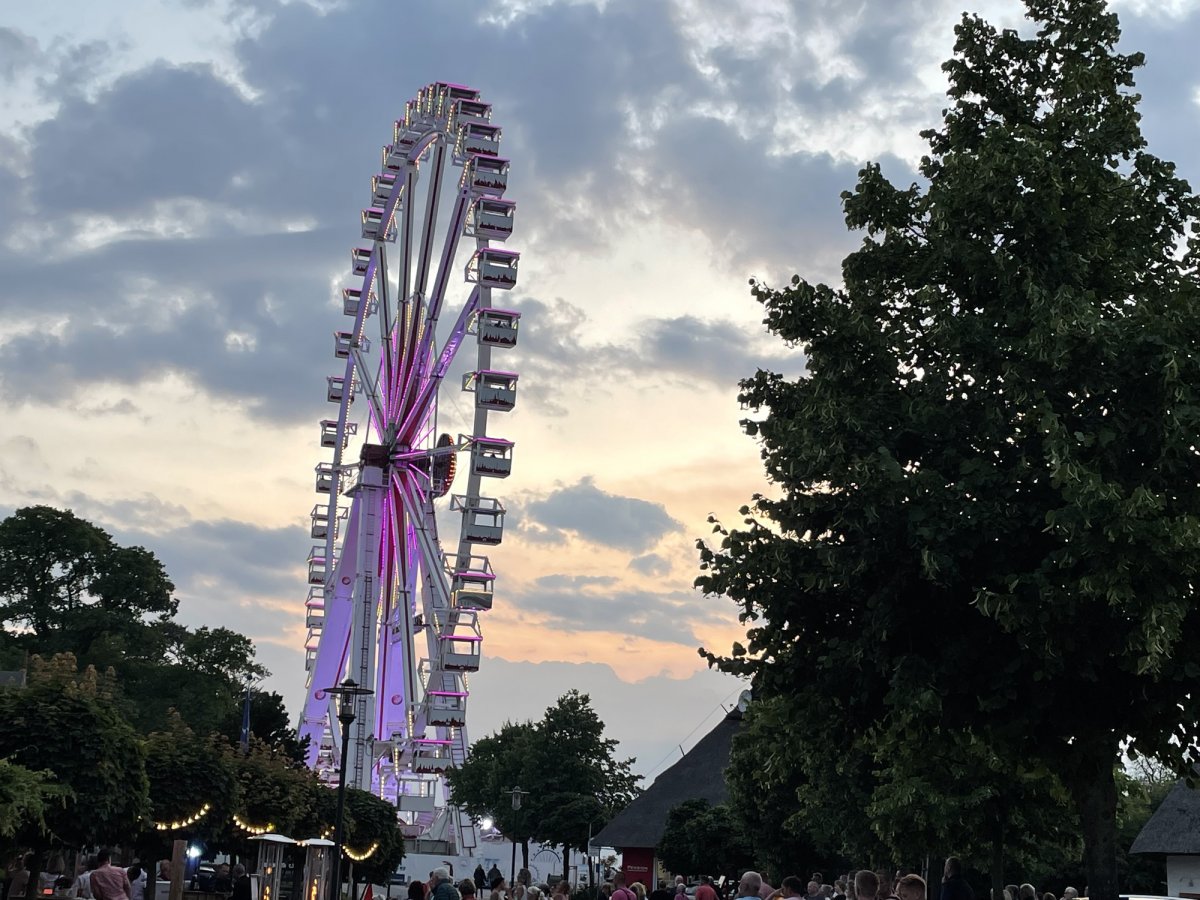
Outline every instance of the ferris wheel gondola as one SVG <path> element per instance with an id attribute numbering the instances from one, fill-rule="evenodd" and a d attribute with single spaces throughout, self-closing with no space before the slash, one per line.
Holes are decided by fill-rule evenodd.
<path id="1" fill-rule="evenodd" d="M 493 306 L 493 292 L 510 290 L 516 283 L 519 253 L 494 245 L 512 234 L 515 204 L 503 198 L 510 163 L 499 155 L 501 129 L 491 122 L 491 107 L 471 88 L 441 82 L 425 86 L 406 106 L 371 184 L 370 204 L 361 214 L 362 245 L 351 249 L 352 284 L 342 292 L 342 310 L 349 325 L 334 334 L 333 356 L 344 368 L 327 379 L 326 399 L 338 413 L 320 421 L 319 443 L 333 455 L 317 465 L 308 570 L 306 665 L 308 684 L 300 735 L 309 739 L 307 763 L 328 779 L 347 766 L 347 782 L 396 802 L 407 834 L 446 839 L 467 852 L 476 844 L 471 817 L 449 807 L 441 776 L 467 757 L 468 676 L 479 669 L 483 641 L 481 615 L 492 607 L 495 575 L 486 549 L 502 542 L 506 507 L 483 489 L 486 481 L 507 477 L 512 466 L 513 442 L 489 433 L 489 416 L 514 409 L 518 374 L 493 366 L 492 354 L 517 344 L 521 313 Z M 325 691 L 346 677 L 373 688 L 374 696 L 357 698 L 348 746 L 340 746 L 336 700 Z M 449 494 L 449 509 L 462 516 L 452 553 L 441 546 L 435 503 Z M 458 433 L 440 430 L 439 401 L 472 400 Z M 475 362 L 452 386 L 447 376 L 473 337 Z M 469 459 L 463 493 L 453 493 L 460 452 Z"/>

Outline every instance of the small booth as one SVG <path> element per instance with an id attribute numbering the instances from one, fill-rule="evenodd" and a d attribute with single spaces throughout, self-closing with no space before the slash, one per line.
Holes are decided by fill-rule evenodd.
<path id="1" fill-rule="evenodd" d="M 278 900 L 283 871 L 283 856 L 285 848 L 295 844 L 294 840 L 285 836 L 271 833 L 250 837 L 250 840 L 259 843 L 258 862 L 258 882 L 257 889 L 253 894 L 254 900 Z"/>
<path id="2" fill-rule="evenodd" d="M 329 882 L 332 876 L 335 845 L 333 841 L 321 838 L 312 838 L 299 843 L 305 848 L 305 857 L 303 873 L 303 897 L 299 900 L 323 900 L 328 896 Z"/>

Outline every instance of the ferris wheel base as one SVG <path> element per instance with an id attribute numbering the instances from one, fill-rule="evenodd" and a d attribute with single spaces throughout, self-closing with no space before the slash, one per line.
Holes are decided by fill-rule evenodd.
<path id="1" fill-rule="evenodd" d="M 459 854 L 472 855 L 478 845 L 477 834 L 473 821 L 463 813 L 451 808 L 438 808 L 430 821 L 411 824 L 401 822 L 400 829 L 405 838 L 407 852 L 453 855 Z M 455 829 L 454 819 L 457 815 L 465 820 Z"/>

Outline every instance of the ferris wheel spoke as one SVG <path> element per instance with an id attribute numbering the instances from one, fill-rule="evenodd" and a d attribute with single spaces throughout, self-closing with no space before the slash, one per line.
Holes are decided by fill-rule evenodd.
<path id="1" fill-rule="evenodd" d="M 380 368 L 379 387 L 384 393 L 382 404 L 385 410 L 389 410 L 393 387 L 392 375 L 394 363 L 390 345 L 391 335 L 394 324 L 393 306 L 389 281 L 386 251 L 382 244 L 377 244 L 375 250 L 378 264 L 375 275 L 375 288 L 379 304 Z"/>
<path id="2" fill-rule="evenodd" d="M 430 185 L 427 197 L 424 220 L 422 229 L 420 253 L 413 292 L 414 296 L 424 298 L 426 290 L 441 193 L 442 176 L 446 153 L 446 140 L 440 136 L 433 145 L 433 170 L 430 176 Z"/>
<path id="3" fill-rule="evenodd" d="M 420 341 L 415 357 L 417 362 L 416 377 L 409 378 L 406 387 L 407 393 L 405 402 L 425 385 L 428 372 L 425 368 L 431 360 L 437 339 L 437 326 L 460 238 L 463 232 L 472 195 L 468 186 L 464 187 L 457 197 L 447 230 L 433 287 L 426 299 L 426 317 L 428 324 L 420 336 Z"/>
<path id="4" fill-rule="evenodd" d="M 383 400 L 379 394 L 378 381 L 371 373 L 365 355 L 361 346 L 353 346 L 350 351 L 355 362 L 356 376 L 362 385 L 370 407 L 370 412 L 377 434 L 385 435 L 388 419 Z"/>
<path id="5" fill-rule="evenodd" d="M 401 424 L 397 434 L 404 438 L 409 437 L 409 432 L 419 424 L 419 416 L 423 410 L 427 410 L 443 379 L 461 346 L 471 320 L 479 310 L 480 302 L 480 291 L 477 286 L 472 292 L 438 357 L 438 362 L 425 380 L 416 398 L 409 406 L 409 412 Z"/>

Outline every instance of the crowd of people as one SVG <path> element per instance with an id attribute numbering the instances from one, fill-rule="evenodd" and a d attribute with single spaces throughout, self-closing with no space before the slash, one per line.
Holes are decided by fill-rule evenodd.
<path id="1" fill-rule="evenodd" d="M 156 900 L 146 893 L 151 882 L 150 873 L 136 860 L 128 867 L 114 866 L 109 850 L 101 850 L 83 863 L 83 869 L 75 877 L 66 873 L 61 855 L 48 858 L 47 871 L 35 873 L 31 870 L 33 854 L 16 858 L 9 864 L 0 895 L 0 900 L 23 900 L 48 897 L 54 900 Z M 252 900 L 252 884 L 244 866 L 221 864 L 216 867 L 208 884 L 193 883 L 189 887 L 227 895 L 230 900 Z M 159 862 L 155 881 L 162 892 L 171 879 L 170 861 L 164 859 Z"/>
<path id="2" fill-rule="evenodd" d="M 487 872 L 478 864 L 472 876 L 456 883 L 449 868 L 445 867 L 436 868 L 430 872 L 428 881 L 413 880 L 409 882 L 408 900 L 479 900 L 486 897 L 490 900 L 569 900 L 571 893 L 570 883 L 565 880 L 557 880 L 553 888 L 547 883 L 535 883 L 528 868 L 521 868 L 512 887 L 494 864 Z"/>
<path id="3" fill-rule="evenodd" d="M 975 892 L 964 876 L 961 861 L 952 856 L 946 860 L 941 879 L 933 891 L 921 875 L 900 870 L 894 872 L 865 870 L 853 871 L 827 882 L 818 871 L 805 880 L 795 875 L 785 876 L 775 888 L 761 872 L 747 871 L 737 880 L 704 876 L 697 884 L 690 884 L 680 875 L 671 883 L 659 883 L 652 889 L 640 881 L 627 882 L 625 875 L 619 871 L 599 887 L 599 900 L 976 900 Z M 495 866 L 486 874 L 480 865 L 471 879 L 466 879 L 455 887 L 459 898 L 498 900 L 570 900 L 571 888 L 567 881 L 558 881 L 552 889 L 547 883 L 533 883 L 528 870 L 523 868 L 511 886 Z M 1060 897 L 1050 892 L 1040 893 L 1032 884 L 1006 886 L 1002 900 L 1080 900 L 1080 891 L 1068 886 Z M 459 900 L 446 889 L 440 894 L 428 885 L 452 884 L 449 873 L 445 869 L 432 871 L 429 883 L 410 886 L 409 900 Z"/>
<path id="4" fill-rule="evenodd" d="M 976 900 L 974 890 L 964 876 L 961 861 L 953 856 L 945 861 L 941 880 L 933 891 L 921 875 L 900 870 L 894 872 L 863 870 L 850 872 L 827 883 L 820 872 L 813 873 L 807 881 L 796 875 L 785 876 L 776 888 L 759 872 L 747 871 L 736 881 L 704 876 L 696 886 L 688 885 L 683 877 L 677 876 L 673 884 L 659 884 L 650 892 L 642 882 L 627 883 L 623 873 L 616 873 L 611 881 L 600 886 L 601 900 Z M 1060 898 L 1051 892 L 1039 893 L 1033 884 L 1009 885 L 1003 890 L 1003 900 L 1081 900 L 1079 890 L 1068 886 Z"/>

